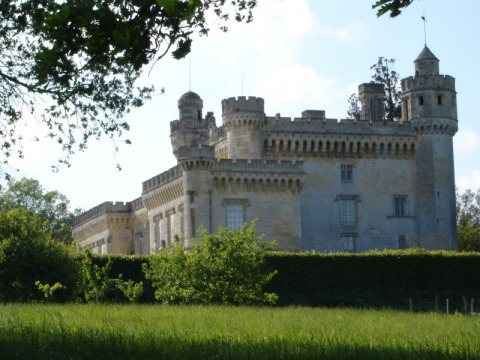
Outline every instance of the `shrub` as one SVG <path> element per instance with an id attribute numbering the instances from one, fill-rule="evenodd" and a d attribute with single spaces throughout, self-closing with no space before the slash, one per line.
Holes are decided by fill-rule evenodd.
<path id="1" fill-rule="evenodd" d="M 34 282 L 38 281 L 43 284 L 50 284 L 61 283 L 65 288 L 56 290 L 55 297 L 58 301 L 72 300 L 77 294 L 78 287 L 79 267 L 75 259 L 75 253 L 73 249 L 58 242 L 52 241 L 43 228 L 40 219 L 23 208 L 18 208 L 5 212 L 0 212 L 0 301 L 24 301 L 41 300 L 45 297 Z"/>
<path id="2" fill-rule="evenodd" d="M 248 227 L 246 223 L 242 228 L 230 230 L 220 226 L 217 234 L 208 234 L 204 228 L 199 230 L 201 237 L 193 242 L 191 252 L 186 254 L 184 246 L 180 244 L 161 250 L 158 255 L 150 257 L 148 266 L 144 266 L 146 277 L 151 280 L 155 289 L 155 296 L 157 300 L 167 303 L 184 303 L 249 304 L 274 304 L 277 299 L 276 294 L 263 292 L 263 287 L 276 275 L 276 271 L 268 271 L 265 266 L 264 257 L 266 251 L 272 250 L 276 244 L 262 241 L 263 236 L 255 237 L 255 222 Z"/>

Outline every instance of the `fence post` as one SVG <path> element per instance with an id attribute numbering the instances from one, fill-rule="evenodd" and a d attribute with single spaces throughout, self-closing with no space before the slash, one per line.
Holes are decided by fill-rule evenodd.
<path id="1" fill-rule="evenodd" d="M 413 312 L 413 301 L 411 297 L 409 297 L 410 312 Z"/>
<path id="2" fill-rule="evenodd" d="M 438 312 L 439 310 L 439 298 L 437 293 L 435 296 L 435 311 Z"/>
<path id="3" fill-rule="evenodd" d="M 447 297 L 446 301 L 446 305 L 447 309 L 446 308 L 447 314 L 448 316 L 449 314 L 449 300 Z"/>
<path id="4" fill-rule="evenodd" d="M 474 311 L 474 298 L 471 298 L 470 307 L 470 312 L 473 317 Z"/>

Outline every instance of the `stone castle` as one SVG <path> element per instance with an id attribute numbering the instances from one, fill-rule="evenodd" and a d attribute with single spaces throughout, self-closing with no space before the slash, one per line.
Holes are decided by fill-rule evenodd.
<path id="1" fill-rule="evenodd" d="M 228 98 L 222 101 L 222 126 L 218 126 L 212 112 L 203 115 L 203 101 L 195 92 L 186 92 L 178 101 L 179 119 L 170 123 L 172 148 L 178 162 L 176 166 L 144 182 L 141 196 L 130 202 L 106 202 L 75 218 L 73 233 L 81 246 L 99 253 L 148 254 L 177 241 L 183 241 L 188 248 L 200 225 L 214 233 L 219 225 L 236 228 L 257 218 L 257 232 L 266 234 L 266 241 L 276 240 L 278 249 L 292 251 L 309 250 L 333 252 L 338 251 L 362 252 L 371 249 L 392 249 L 418 247 L 429 249 L 457 249 L 453 148 L 453 137 L 457 130 L 457 118 L 455 81 L 453 77 L 439 74 L 439 61 L 426 45 L 415 61 L 415 75 L 402 80 L 402 118 L 398 121 L 384 121 L 382 84 L 367 83 L 359 85 L 359 97 L 363 109 L 359 121 L 327 119 L 323 110 L 304 110 L 299 119 L 264 114 L 264 99 L 257 97 Z"/>

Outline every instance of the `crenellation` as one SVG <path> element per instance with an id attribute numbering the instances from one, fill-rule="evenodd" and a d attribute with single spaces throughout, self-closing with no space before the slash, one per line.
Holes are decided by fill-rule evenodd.
<path id="1" fill-rule="evenodd" d="M 182 176 L 181 166 L 178 165 L 146 181 L 142 185 L 143 193 L 148 192 L 166 183 Z"/>
<path id="2" fill-rule="evenodd" d="M 264 99 L 259 97 L 252 96 L 248 97 L 243 96 L 239 96 L 238 98 L 233 97 L 226 99 L 222 100 L 222 114 L 225 114 L 235 112 L 257 112 L 264 113 Z"/>
<path id="3" fill-rule="evenodd" d="M 190 146 L 184 146 L 179 148 L 179 160 L 192 159 L 214 159 L 214 147 L 207 145 L 192 145 Z"/>
<path id="4" fill-rule="evenodd" d="M 401 80 L 401 88 L 403 92 L 407 92 L 413 89 L 428 89 L 435 88 L 437 91 L 443 88 L 450 89 L 455 89 L 455 80 L 452 76 L 446 75 L 435 75 L 433 76 L 419 76 L 415 77 L 411 76 Z"/>

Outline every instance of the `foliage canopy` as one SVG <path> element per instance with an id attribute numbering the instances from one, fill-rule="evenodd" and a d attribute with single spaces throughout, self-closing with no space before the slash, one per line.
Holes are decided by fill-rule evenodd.
<path id="1" fill-rule="evenodd" d="M 252 21 L 251 9 L 256 6 L 256 0 L 187 0 L 38 0 L 34 1 L 6 0 L 0 3 L 0 121 L 0 148 L 2 152 L 1 161 L 7 163 L 8 157 L 14 153 L 22 158 L 22 135 L 16 132 L 18 125 L 28 112 L 47 128 L 48 137 L 55 139 L 62 147 L 66 156 L 59 161 L 69 165 L 69 157 L 77 150 L 85 149 L 90 138 L 98 138 L 105 135 L 115 139 L 130 127 L 122 118 L 132 108 L 140 106 L 153 95 L 153 87 L 136 87 L 135 84 L 145 65 L 158 61 L 172 49 L 172 56 L 178 59 L 185 57 L 190 51 L 192 40 L 195 34 L 206 35 L 210 29 L 206 17 L 211 13 L 220 18 L 219 27 L 226 31 L 225 22 L 233 12 L 236 21 Z"/>
<path id="2" fill-rule="evenodd" d="M 373 9 L 377 9 L 377 16 L 381 16 L 390 12 L 390 17 L 395 17 L 401 14 L 402 9 L 408 7 L 414 0 L 378 0 L 372 7 Z"/>
<path id="3" fill-rule="evenodd" d="M 54 240 L 69 244 L 73 242 L 72 231 L 72 223 L 75 213 L 70 211 L 70 203 L 66 196 L 56 191 L 47 191 L 37 180 L 29 178 L 22 178 L 20 181 L 10 180 L 6 189 L 0 189 L 0 211 L 6 211 L 18 208 L 24 208 L 32 214 L 37 215 L 41 221 L 42 227 L 50 236 Z"/>

